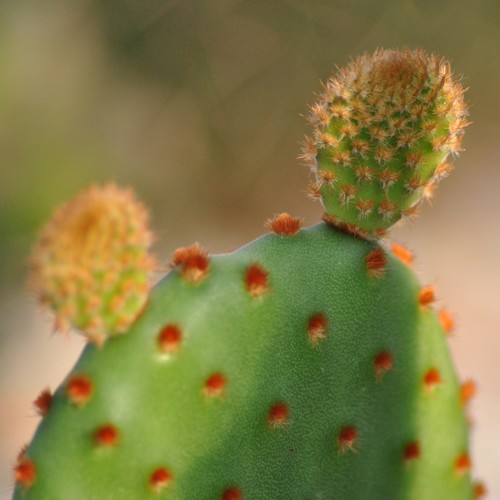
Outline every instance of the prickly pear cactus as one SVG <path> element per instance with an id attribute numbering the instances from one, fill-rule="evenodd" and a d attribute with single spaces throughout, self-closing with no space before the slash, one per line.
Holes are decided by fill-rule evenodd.
<path id="1" fill-rule="evenodd" d="M 312 106 L 316 129 L 303 151 L 318 176 L 312 191 L 322 197 L 327 212 L 322 223 L 303 229 L 299 219 L 282 213 L 267 221 L 270 233 L 232 253 L 210 256 L 198 244 L 175 251 L 171 271 L 149 291 L 144 277 L 155 261 L 146 253 L 151 239 L 144 210 L 136 199 L 113 186 L 92 189 L 64 208 L 43 232 L 33 256 L 33 285 L 44 303 L 52 305 L 58 327 L 75 326 L 90 340 L 76 365 L 54 394 L 44 391 L 34 403 L 43 417 L 32 443 L 20 453 L 15 470 L 15 499 L 275 499 L 413 499 L 472 499 L 484 490 L 472 483 L 465 406 L 474 389 L 472 382 L 460 385 L 450 358 L 445 335 L 454 327 L 448 311 L 434 311 L 435 287 L 420 285 L 411 269 L 412 254 L 396 244 L 387 250 L 375 237 L 403 214 L 413 211 L 421 196 L 449 169 L 444 158 L 457 149 L 465 114 L 461 90 L 444 62 L 423 52 L 383 51 L 361 58 L 328 83 L 318 105 Z"/>

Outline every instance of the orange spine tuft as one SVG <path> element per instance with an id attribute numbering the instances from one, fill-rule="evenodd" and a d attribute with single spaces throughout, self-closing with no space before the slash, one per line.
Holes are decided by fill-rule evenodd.
<path id="1" fill-rule="evenodd" d="M 168 324 L 161 330 L 158 336 L 158 346 L 161 351 L 165 353 L 172 353 L 178 351 L 182 338 L 182 332 L 180 328 L 176 325 L 172 324 Z"/>
<path id="2" fill-rule="evenodd" d="M 227 383 L 227 379 L 224 374 L 218 372 L 211 375 L 205 382 L 204 387 L 204 391 L 205 395 L 211 398 L 218 397 L 218 398 L 223 397 L 226 387 Z"/>
<path id="3" fill-rule="evenodd" d="M 209 261 L 208 254 L 197 242 L 191 246 L 179 248 L 174 252 L 173 259 L 173 266 L 180 266 L 182 275 L 189 283 L 197 283 L 203 280 L 208 275 L 209 269 Z"/>
<path id="4" fill-rule="evenodd" d="M 438 386 L 442 383 L 442 380 L 440 372 L 437 368 L 432 368 L 428 370 L 424 376 L 424 384 L 425 388 L 429 391 L 432 391 Z"/>
<path id="5" fill-rule="evenodd" d="M 380 380 L 383 374 L 388 371 L 392 369 L 393 365 L 393 359 L 392 354 L 386 351 L 382 351 L 375 356 L 374 361 L 374 365 L 376 380 Z"/>
<path id="6" fill-rule="evenodd" d="M 221 494 L 220 500 L 243 500 L 243 491 L 238 488 L 233 486 L 228 488 Z"/>
<path id="7" fill-rule="evenodd" d="M 43 417 L 43 416 L 47 415 L 49 411 L 53 401 L 53 396 L 50 390 L 47 388 L 40 393 L 33 403 L 38 414 Z"/>
<path id="8" fill-rule="evenodd" d="M 274 216 L 273 218 L 266 221 L 266 226 L 270 228 L 275 234 L 282 236 L 291 236 L 295 235 L 300 231 L 302 223 L 300 219 L 292 216 L 287 213 L 281 213 Z"/>
<path id="9" fill-rule="evenodd" d="M 472 380 L 469 379 L 462 383 L 460 389 L 460 401 L 463 406 L 467 406 L 470 401 L 476 394 L 477 390 L 476 383 Z"/>
<path id="10" fill-rule="evenodd" d="M 445 332 L 445 333 L 449 335 L 455 328 L 456 324 L 454 319 L 452 315 L 448 310 L 444 309 L 440 311 L 438 316 L 441 326 Z"/>
<path id="11" fill-rule="evenodd" d="M 353 452 L 356 451 L 355 445 L 358 438 L 358 432 L 357 428 L 351 425 L 349 425 L 342 428 L 338 435 L 337 442 L 340 454 L 342 454 L 349 450 Z"/>
<path id="12" fill-rule="evenodd" d="M 422 288 L 419 293 L 419 301 L 420 305 L 425 306 L 427 306 L 431 304 L 436 301 L 436 290 L 434 286 L 433 285 L 429 285 L 429 286 Z"/>
<path id="13" fill-rule="evenodd" d="M 421 452 L 420 445 L 418 441 L 414 441 L 409 443 L 404 447 L 403 454 L 404 462 L 409 463 L 419 458 L 421 454 Z"/>
<path id="14" fill-rule="evenodd" d="M 386 269 L 387 259 L 385 252 L 382 248 L 376 248 L 371 251 L 368 254 L 365 258 L 365 260 L 369 276 L 380 277 L 384 274 Z"/>
<path id="15" fill-rule="evenodd" d="M 74 375 L 68 382 L 66 388 L 66 394 L 69 400 L 74 404 L 78 406 L 84 406 L 88 402 L 92 395 L 93 391 L 93 384 L 91 380 L 85 375 Z"/>
<path id="16" fill-rule="evenodd" d="M 94 441 L 97 446 L 102 447 L 109 447 L 116 446 L 118 442 L 119 438 L 119 432 L 117 428 L 112 424 L 107 424 L 98 428 L 94 433 Z"/>
<path id="17" fill-rule="evenodd" d="M 409 266 L 413 265 L 414 257 L 412 252 L 402 245 L 395 243 L 390 247 L 392 252 L 400 261 Z"/>
<path id="18" fill-rule="evenodd" d="M 465 453 L 460 454 L 455 461 L 454 468 L 455 475 L 456 474 L 460 476 L 465 474 L 469 472 L 471 468 L 471 461 L 470 457 L 467 453 L 463 452 Z"/>
<path id="19" fill-rule="evenodd" d="M 171 482 L 172 478 L 172 474 L 168 469 L 164 467 L 160 467 L 153 471 L 150 477 L 149 484 L 154 493 L 159 493 L 167 487 Z"/>
<path id="20" fill-rule="evenodd" d="M 14 474 L 15 480 L 18 484 L 22 485 L 27 488 L 30 488 L 34 483 L 36 479 L 36 468 L 32 460 L 26 457 L 25 453 L 21 453 L 17 463 L 14 468 Z"/>
<path id="21" fill-rule="evenodd" d="M 247 291 L 254 297 L 258 297 L 262 295 L 267 292 L 269 287 L 268 280 L 268 272 L 264 269 L 258 264 L 251 264 L 247 269 L 245 276 L 245 282 Z"/>
<path id="22" fill-rule="evenodd" d="M 268 423 L 271 428 L 276 428 L 283 427 L 287 425 L 289 420 L 289 408 L 287 404 L 282 402 L 280 402 L 273 405 L 270 409 L 268 415 Z"/>
<path id="23" fill-rule="evenodd" d="M 313 346 L 316 347 L 320 341 L 324 340 L 327 334 L 328 320 L 324 313 L 318 313 L 311 316 L 308 323 L 307 332 L 310 340 Z"/>

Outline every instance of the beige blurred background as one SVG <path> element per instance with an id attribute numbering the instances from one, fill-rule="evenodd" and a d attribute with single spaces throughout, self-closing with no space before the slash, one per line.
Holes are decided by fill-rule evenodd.
<path id="1" fill-rule="evenodd" d="M 300 143 L 307 129 L 302 116 L 331 71 L 358 54 L 380 47 L 420 46 L 451 59 L 456 72 L 464 75 L 473 124 L 468 129 L 456 171 L 440 188 L 432 208 L 425 208 L 419 220 L 394 232 L 394 239 L 407 244 L 417 255 L 417 269 L 423 282 L 437 284 L 440 301 L 454 312 L 460 325 L 450 342 L 461 377 L 476 379 L 480 392 L 473 402 L 473 457 L 477 476 L 486 481 L 492 499 L 500 499 L 500 332 L 499 209 L 500 163 L 500 2 L 496 0 L 195 0 L 51 0 L 3 0 L 0 7 L 0 499 L 11 497 L 11 467 L 21 446 L 30 439 L 38 421 L 31 403 L 44 387 L 55 389 L 78 355 L 84 343 L 75 335 L 65 338 L 51 334 L 49 322 L 25 291 L 26 260 L 37 229 L 58 204 L 91 183 L 112 180 L 132 187 L 151 208 L 158 237 L 155 250 L 165 263 L 176 247 L 198 241 L 215 253 L 240 245 L 262 233 L 264 220 L 279 210 L 302 216 L 310 224 L 318 222 L 322 209 L 303 195 L 309 172 L 296 161 Z"/>

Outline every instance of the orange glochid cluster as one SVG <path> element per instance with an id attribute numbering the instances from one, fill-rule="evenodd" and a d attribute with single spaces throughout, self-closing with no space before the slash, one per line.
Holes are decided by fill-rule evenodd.
<path id="1" fill-rule="evenodd" d="M 469 379 L 462 383 L 460 387 L 460 399 L 461 403 L 464 407 L 468 405 L 472 398 L 476 395 L 477 389 L 476 384 L 473 380 Z"/>
<path id="2" fill-rule="evenodd" d="M 432 391 L 438 386 L 442 383 L 441 372 L 436 368 L 430 368 L 425 374 L 423 379 L 424 385 L 426 390 Z"/>
<path id="3" fill-rule="evenodd" d="M 412 441 L 405 446 L 403 450 L 403 456 L 404 460 L 406 463 L 410 463 L 419 458 L 421 454 L 421 452 L 420 445 L 418 441 Z"/>
<path id="4" fill-rule="evenodd" d="M 149 485 L 152 491 L 157 494 L 163 490 L 171 483 L 172 479 L 172 474 L 167 468 L 163 467 L 159 467 L 151 473 L 149 481 Z"/>
<path id="5" fill-rule="evenodd" d="M 438 314 L 438 318 L 441 326 L 446 334 L 450 335 L 455 328 L 456 326 L 455 320 L 452 314 L 446 309 L 442 309 Z"/>
<path id="6" fill-rule="evenodd" d="M 300 231 L 302 224 L 300 219 L 292 216 L 287 213 L 282 213 L 274 215 L 274 217 L 266 221 L 266 227 L 270 228 L 275 234 L 282 236 L 291 236 L 295 235 Z"/>
<path id="7" fill-rule="evenodd" d="M 377 380 L 381 379 L 383 374 L 392 369 L 393 365 L 393 357 L 391 353 L 387 351 L 381 351 L 375 356 L 374 360 L 374 364 L 375 376 Z"/>
<path id="8" fill-rule="evenodd" d="M 474 485 L 474 499 L 477 500 L 483 497 L 487 494 L 487 490 L 485 485 L 481 482 L 476 482 Z"/>
<path id="9" fill-rule="evenodd" d="M 223 492 L 220 497 L 220 500 L 243 500 L 243 494 L 242 490 L 234 486 L 232 486 L 223 491 Z"/>
<path id="10" fill-rule="evenodd" d="M 95 444 L 99 447 L 112 447 L 117 445 L 119 440 L 120 436 L 119 430 L 112 424 L 106 424 L 96 429 L 93 436 Z"/>
<path id="11" fill-rule="evenodd" d="M 195 243 L 189 247 L 182 247 L 175 250 L 172 260 L 173 267 L 180 266 L 181 274 L 189 283 L 198 283 L 204 279 L 208 275 L 209 269 L 209 260 L 208 253 L 197 243 Z"/>
<path id="12" fill-rule="evenodd" d="M 369 252 L 365 258 L 365 260 L 369 276 L 378 277 L 383 276 L 386 270 L 387 258 L 385 251 L 381 248 L 375 248 Z"/>
<path id="13" fill-rule="evenodd" d="M 436 290 L 435 286 L 431 285 L 425 287 L 420 290 L 418 299 L 421 306 L 425 307 L 430 305 L 431 304 L 436 301 Z"/>
<path id="14" fill-rule="evenodd" d="M 34 483 L 36 479 L 36 468 L 34 462 L 30 458 L 26 457 L 26 447 L 23 447 L 18 455 L 16 463 L 14 467 L 14 478 L 16 482 L 26 488 L 30 488 Z"/>
<path id="15" fill-rule="evenodd" d="M 174 324 L 167 324 L 159 333 L 157 338 L 158 346 L 161 352 L 168 354 L 178 351 L 182 340 L 182 331 L 178 325 Z"/>
<path id="16" fill-rule="evenodd" d="M 454 470 L 455 474 L 460 476 L 465 474 L 469 472 L 471 468 L 471 460 L 469 454 L 465 452 L 459 455 L 456 459 L 454 465 Z"/>
<path id="17" fill-rule="evenodd" d="M 87 375 L 81 374 L 76 374 L 71 377 L 67 383 L 66 388 L 66 395 L 71 402 L 77 406 L 83 407 L 90 399 L 93 393 L 94 387 L 93 383 Z"/>
<path id="18" fill-rule="evenodd" d="M 271 406 L 268 413 L 268 423 L 271 428 L 278 428 L 287 426 L 289 422 L 289 407 L 286 403 L 278 402 Z"/>
<path id="19" fill-rule="evenodd" d="M 225 392 L 228 380 L 225 375 L 219 372 L 217 372 L 210 375 L 206 380 L 203 387 L 204 393 L 207 397 L 212 398 L 219 398 L 223 397 Z"/>
<path id="20" fill-rule="evenodd" d="M 268 277 L 269 273 L 261 265 L 257 263 L 252 263 L 247 269 L 245 275 L 245 285 L 247 290 L 251 296 L 255 298 L 261 296 L 267 292 L 269 288 Z"/>
<path id="21" fill-rule="evenodd" d="M 319 342 L 325 340 L 327 333 L 328 319 L 324 313 L 317 313 L 312 315 L 309 319 L 307 329 L 308 336 L 310 341 L 314 347 L 317 347 Z"/>
<path id="22" fill-rule="evenodd" d="M 394 255 L 402 262 L 408 266 L 412 265 L 414 260 L 414 256 L 412 252 L 403 245 L 394 242 L 391 246 L 391 250 Z"/>
<path id="23" fill-rule="evenodd" d="M 341 429 L 338 435 L 337 440 L 338 449 L 340 454 L 344 453 L 348 450 L 353 452 L 357 451 L 355 446 L 358 439 L 358 431 L 356 427 L 352 425 L 347 425 Z"/>
<path id="24" fill-rule="evenodd" d="M 43 416 L 47 415 L 49 411 L 53 401 L 53 396 L 50 390 L 47 388 L 42 391 L 38 396 L 33 403 L 38 414 L 43 417 Z"/>

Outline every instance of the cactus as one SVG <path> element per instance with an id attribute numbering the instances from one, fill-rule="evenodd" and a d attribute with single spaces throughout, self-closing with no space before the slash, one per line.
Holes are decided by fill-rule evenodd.
<path id="1" fill-rule="evenodd" d="M 58 327 L 76 326 L 90 339 L 78 362 L 54 394 L 44 390 L 34 403 L 43 417 L 32 443 L 20 453 L 15 470 L 15 499 L 129 499 L 154 498 L 183 499 L 471 499 L 483 493 L 483 486 L 472 482 L 465 405 L 475 390 L 471 381 L 460 385 L 447 347 L 446 335 L 455 326 L 449 312 L 434 310 L 435 287 L 420 285 L 411 268 L 412 254 L 400 245 L 386 246 L 379 238 L 401 216 L 410 214 L 450 169 L 445 157 L 458 150 L 466 114 L 462 90 L 445 61 L 418 51 L 381 51 L 360 58 L 328 83 L 311 113 L 314 130 L 302 153 L 317 177 L 310 190 L 324 202 L 324 222 L 302 229 L 300 219 L 282 212 L 266 222 L 270 232 L 240 249 L 221 255 L 210 255 L 197 244 L 174 251 L 171 271 L 150 290 L 144 277 L 156 261 L 146 253 L 151 240 L 144 209 L 131 195 L 114 186 L 94 187 L 61 210 L 43 232 L 32 259 L 32 283 L 43 301 L 52 307 Z"/>

